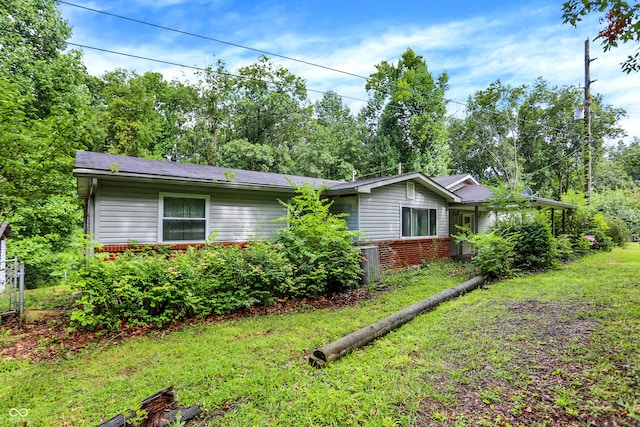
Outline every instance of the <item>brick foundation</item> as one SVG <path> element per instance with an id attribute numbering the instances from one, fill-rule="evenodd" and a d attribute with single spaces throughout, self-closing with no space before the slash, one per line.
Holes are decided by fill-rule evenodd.
<path id="1" fill-rule="evenodd" d="M 179 244 L 145 244 L 147 245 L 133 244 L 105 245 L 100 248 L 96 248 L 94 252 L 100 253 L 100 252 L 104 253 L 119 254 L 129 250 L 136 251 L 141 251 L 147 249 L 151 249 L 155 250 L 159 247 L 173 251 L 185 251 L 190 247 L 201 248 L 205 246 L 205 243 L 181 243 Z M 244 248 L 249 242 L 216 242 L 216 244 L 227 245 L 239 245 Z"/>
<path id="2" fill-rule="evenodd" d="M 449 258 L 451 249 L 451 238 L 447 237 L 443 238 L 431 238 L 417 239 L 395 240 L 375 241 L 370 243 L 379 246 L 379 251 L 380 265 L 382 270 L 418 265 L 423 261 L 431 261 Z"/>
<path id="3" fill-rule="evenodd" d="M 451 237 L 440 238 L 432 238 L 374 241 L 369 243 L 378 246 L 380 264 L 380 268 L 383 270 L 419 265 L 422 261 L 431 261 L 449 258 L 451 253 Z M 140 250 L 162 246 L 174 251 L 185 251 L 189 246 L 202 247 L 205 245 L 201 243 L 199 244 L 178 244 L 156 245 L 134 245 L 130 244 L 118 245 L 105 245 L 101 248 L 96 250 L 96 252 L 107 252 L 113 254 L 123 253 L 128 250 Z M 244 247 L 248 242 L 221 242 L 222 245 L 229 245 L 236 244 Z"/>

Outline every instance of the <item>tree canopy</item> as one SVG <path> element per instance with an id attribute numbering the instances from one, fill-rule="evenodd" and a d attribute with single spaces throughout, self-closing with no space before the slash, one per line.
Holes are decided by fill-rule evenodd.
<path id="1" fill-rule="evenodd" d="M 514 189 L 524 186 L 529 187 L 542 196 L 559 198 L 569 189 L 580 190 L 584 188 L 584 176 L 586 140 L 583 121 L 574 120 L 574 108 L 581 103 L 581 93 L 570 87 L 551 87 L 547 81 L 538 78 L 532 85 L 510 86 L 497 81 L 470 97 L 467 103 L 467 114 L 465 118 L 453 120 L 450 126 L 450 144 L 454 155 L 452 165 L 453 171 L 470 173 L 483 181 L 494 185 L 505 184 Z M 616 124 L 625 111 L 603 104 L 601 97 L 596 96 L 592 102 L 592 143 L 596 165 L 603 160 L 604 152 L 604 141 L 621 136 L 623 132 Z"/>
<path id="2" fill-rule="evenodd" d="M 601 40 L 605 52 L 618 46 L 619 42 L 636 44 L 635 53 L 629 54 L 626 60 L 622 64 L 622 70 L 628 73 L 640 71 L 640 47 L 637 46 L 640 41 L 640 3 L 617 0 L 571 0 L 563 3 L 563 22 L 576 26 L 587 15 L 596 13 L 599 17 L 599 21 L 604 27 L 598 34 L 597 39 Z"/>
<path id="3" fill-rule="evenodd" d="M 448 82 L 448 75 L 444 72 L 435 80 L 431 74 L 423 57 L 417 54 L 411 49 L 407 49 L 395 65 L 384 60 L 375 66 L 377 71 L 370 76 L 365 86 L 370 95 L 369 104 L 362 113 L 362 118 L 368 125 L 368 134 L 365 140 L 366 148 L 371 151 L 372 165 L 392 167 L 399 163 L 407 165 L 409 169 L 422 172 L 429 176 L 446 175 L 450 157 L 445 120 L 446 110 L 444 97 Z"/>

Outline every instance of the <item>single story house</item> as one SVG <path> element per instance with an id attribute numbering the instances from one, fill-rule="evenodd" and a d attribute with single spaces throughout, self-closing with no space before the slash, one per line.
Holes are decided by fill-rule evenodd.
<path id="1" fill-rule="evenodd" d="M 74 172 L 78 182 L 78 195 L 85 201 L 85 231 L 107 252 L 119 252 L 141 245 L 166 245 L 176 249 L 202 244 L 213 235 L 216 242 L 240 243 L 269 237 L 280 224 L 272 220 L 285 216 L 286 212 L 278 200 L 287 200 L 295 194 L 294 185 L 306 183 L 315 187 L 326 186 L 324 196 L 332 200 L 332 213 L 347 213 L 346 221 L 349 229 L 360 231 L 359 243 L 378 246 L 381 268 L 392 268 L 418 264 L 423 260 L 445 258 L 471 251 L 470 247 L 459 247 L 450 236 L 456 232 L 455 225 L 464 225 L 476 231 L 483 231 L 492 221 L 492 212 L 485 200 L 493 194 L 469 175 L 459 175 L 432 179 L 416 172 L 349 182 L 172 162 L 81 151 L 77 151 Z M 574 206 L 548 200 L 555 208 L 564 209 Z"/>

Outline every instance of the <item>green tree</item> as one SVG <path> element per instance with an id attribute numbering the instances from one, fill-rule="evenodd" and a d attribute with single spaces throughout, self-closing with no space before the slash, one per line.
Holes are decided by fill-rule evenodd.
<path id="1" fill-rule="evenodd" d="M 636 186 L 640 184 L 640 138 L 634 137 L 633 141 L 628 144 L 622 142 L 618 142 L 618 146 L 610 150 L 610 160 L 619 166 L 629 178 L 633 181 Z"/>
<path id="2" fill-rule="evenodd" d="M 3 160 L 0 164 L 0 221 L 8 221 L 16 235 L 8 247 L 9 256 L 19 256 L 26 264 L 26 283 L 29 288 L 47 284 L 60 261 L 61 255 L 66 249 L 81 224 L 80 206 L 75 195 L 75 187 L 71 172 L 73 165 L 73 146 L 69 146 L 65 134 L 74 121 L 67 115 L 59 115 L 44 119 L 29 118 L 24 110 L 29 100 L 20 94 L 17 86 L 0 80 L 0 156 Z"/>
<path id="3" fill-rule="evenodd" d="M 214 66 L 207 67 L 204 71 L 199 74 L 200 78 L 196 86 L 198 96 L 190 125 L 185 127 L 180 150 L 182 156 L 192 162 L 201 164 L 216 165 L 220 163 L 220 150 L 225 143 L 230 141 L 232 136 L 231 105 L 232 95 L 234 91 L 234 80 L 225 67 L 224 63 L 218 60 Z"/>
<path id="4" fill-rule="evenodd" d="M 570 87 L 551 87 L 544 79 L 537 79 L 533 84 L 516 87 L 506 86 L 498 81 L 492 84 L 487 90 L 479 91 L 469 99 L 466 119 L 454 121 L 451 128 L 451 146 L 454 153 L 453 169 L 458 172 L 471 173 L 486 182 L 507 184 L 511 188 L 530 186 L 538 195 L 558 198 L 570 188 L 581 190 L 584 186 L 585 133 L 583 121 L 574 121 L 574 108 L 581 103 L 581 93 Z M 602 96 L 595 96 L 592 101 L 592 141 L 594 165 L 604 159 L 604 141 L 624 134 L 617 124 L 624 111 L 602 104 Z"/>
<path id="5" fill-rule="evenodd" d="M 243 139 L 237 139 L 225 143 L 221 148 L 218 156 L 219 160 L 219 166 L 223 167 L 236 168 L 256 171 L 280 173 L 290 173 L 292 166 L 292 161 L 288 152 L 277 147 L 267 144 L 255 144 Z"/>
<path id="6" fill-rule="evenodd" d="M 0 81 L 0 156 L 3 160 L 0 164 L 0 219 L 4 220 L 22 208 L 36 201 L 44 199 L 51 195 L 65 194 L 74 188 L 70 172 L 73 165 L 73 147 L 69 147 L 66 140 L 60 136 L 64 134 L 71 121 L 67 116 L 54 116 L 45 120 L 29 118 L 26 112 L 30 99 L 20 93 L 18 85 Z"/>
<path id="7" fill-rule="evenodd" d="M 239 76 L 233 81 L 234 89 L 230 107 L 231 125 L 232 133 L 228 140 L 245 140 L 251 144 L 272 146 L 281 156 L 291 153 L 302 140 L 308 129 L 312 109 L 307 99 L 305 81 L 291 73 L 285 68 L 277 65 L 267 58 L 262 56 L 259 61 L 238 71 Z"/>
<path id="8" fill-rule="evenodd" d="M 481 180 L 493 185 L 504 184 L 512 190 L 520 185 L 521 175 L 521 150 L 516 137 L 518 124 L 518 109 L 525 97 L 526 86 L 514 87 L 502 84 L 499 80 L 490 85 L 487 89 L 476 92 L 467 102 L 466 118 L 463 120 L 455 119 L 450 126 L 450 143 L 453 154 L 451 166 L 456 172 L 469 173 Z"/>
<path id="9" fill-rule="evenodd" d="M 392 167 L 398 162 L 405 164 L 409 169 L 422 172 L 429 176 L 442 175 L 446 174 L 450 159 L 445 117 L 446 111 L 444 96 L 448 82 L 448 76 L 444 72 L 435 80 L 428 69 L 423 57 L 415 54 L 413 50 L 407 49 L 395 65 L 384 61 L 376 65 L 377 71 L 371 75 L 365 87 L 371 96 L 369 102 L 361 114 L 368 132 L 365 142 L 372 154 L 369 169 L 380 169 L 380 166 Z"/>
<path id="10" fill-rule="evenodd" d="M 350 112 L 349 108 L 344 105 L 339 95 L 333 91 L 329 91 L 313 105 L 315 116 L 310 126 L 308 135 L 303 143 L 299 144 L 294 155 L 294 161 L 298 166 L 296 173 L 303 175 L 329 179 L 351 179 L 353 171 L 360 162 L 362 151 L 357 121 Z"/>
<path id="11" fill-rule="evenodd" d="M 155 150 L 155 145 L 161 137 L 163 128 L 163 120 L 157 108 L 166 85 L 159 73 L 146 73 L 142 76 L 124 69 L 118 69 L 106 73 L 102 76 L 99 91 L 99 96 L 104 106 L 103 115 L 106 131 L 106 138 L 99 150 L 110 153 L 142 157 L 151 157 Z"/>
<path id="12" fill-rule="evenodd" d="M 65 42 L 72 32 L 52 0 L 17 0 L 9 2 L 0 2 L 0 116 L 0 191 L 0 220 L 9 221 L 16 236 L 7 247 L 10 255 L 20 255 L 26 264 L 27 286 L 36 286 L 47 282 L 53 273 L 57 262 L 81 223 L 80 207 L 75 196 L 75 183 L 71 174 L 76 149 L 85 147 L 85 141 L 91 141 L 94 133 L 95 116 L 89 107 L 91 100 L 87 77 L 78 51 L 66 51 Z"/>
<path id="13" fill-rule="evenodd" d="M 594 188 L 599 191 L 604 191 L 622 189 L 629 189 L 637 186 L 640 175 L 640 146 L 636 137 L 631 144 L 627 145 L 622 141 L 618 141 L 618 145 L 606 148 L 605 158 L 597 166 L 594 171 L 593 182 Z"/>
<path id="14" fill-rule="evenodd" d="M 599 22 L 605 26 L 598 34 L 596 38 L 601 40 L 604 52 L 617 47 L 619 42 L 639 44 L 640 40 L 640 3 L 620 0 L 571 0 L 563 3 L 563 22 L 576 26 L 587 15 L 594 13 L 599 16 Z M 629 55 L 626 61 L 622 63 L 622 70 L 627 73 L 640 71 L 640 47 L 635 47 L 635 53 Z"/>

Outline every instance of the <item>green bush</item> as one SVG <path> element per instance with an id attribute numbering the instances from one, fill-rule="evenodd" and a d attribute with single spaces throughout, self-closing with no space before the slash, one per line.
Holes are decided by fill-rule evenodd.
<path id="1" fill-rule="evenodd" d="M 361 255 L 359 249 L 355 247 L 352 242 L 356 233 L 347 230 L 347 223 L 338 215 L 333 215 L 328 211 L 332 203 L 320 197 L 322 189 L 316 190 L 307 184 L 297 188 L 297 195 L 288 203 L 281 202 L 287 209 L 287 216 L 277 221 L 286 222 L 288 226 L 278 229 L 274 242 L 281 245 L 285 255 L 294 267 L 294 282 L 289 290 L 290 294 L 296 296 L 311 296 L 326 292 L 337 291 L 357 286 L 362 273 L 360 265 Z"/>
<path id="2" fill-rule="evenodd" d="M 240 308 L 271 303 L 275 295 L 280 295 L 292 281 L 292 267 L 277 248 L 268 243 L 252 243 L 245 250 L 236 245 L 225 246 L 213 245 L 200 249 L 190 248 L 184 253 L 178 253 L 173 256 L 147 251 L 137 252 L 129 251 L 108 262 L 93 262 L 83 272 L 83 280 L 79 286 L 83 291 L 80 308 L 74 311 L 71 318 L 79 325 L 90 328 L 101 327 L 113 328 L 167 322 L 194 317 L 202 317 L 212 314 L 224 314 Z"/>
<path id="3" fill-rule="evenodd" d="M 574 245 L 574 251 L 582 256 L 590 251 L 588 250 L 612 250 L 614 239 L 609 235 L 610 231 L 610 226 L 602 213 L 593 206 L 588 205 L 583 201 L 577 210 L 571 211 L 567 214 L 566 229 Z M 588 238 L 588 246 L 585 242 L 585 236 L 592 236 Z"/>
<path id="4" fill-rule="evenodd" d="M 61 254 L 52 250 L 49 242 L 44 236 L 33 236 L 14 240 L 12 239 L 8 245 L 9 258 L 17 257 L 25 263 L 25 286 L 28 290 L 46 286 L 51 284 L 51 277 L 58 267 L 61 261 Z"/>
<path id="5" fill-rule="evenodd" d="M 128 326 L 156 324 L 189 318 L 228 313 L 241 308 L 272 303 L 275 298 L 315 295 L 324 292 L 344 289 L 358 285 L 361 272 L 359 250 L 352 245 L 352 233 L 346 230 L 345 221 L 328 213 L 329 205 L 319 197 L 320 192 L 308 187 L 302 187 L 294 198 L 287 217 L 283 219 L 290 225 L 282 230 L 273 241 L 251 243 L 246 246 L 210 244 L 200 249 L 190 248 L 183 253 L 161 253 L 155 250 L 128 251 L 107 262 L 95 259 L 80 270 L 78 286 L 83 292 L 78 308 L 71 314 L 74 324 L 89 328 L 106 327 L 112 329 Z"/>
<path id="6" fill-rule="evenodd" d="M 81 210 L 75 195 L 70 196 L 53 195 L 43 200 L 38 200 L 21 207 L 9 217 L 8 221 L 15 236 L 8 241 L 7 248 L 7 254 L 9 258 L 17 257 L 25 263 L 25 288 L 32 289 L 47 286 L 53 284 L 59 279 L 60 266 L 63 261 L 64 255 L 80 234 L 82 217 Z"/>
<path id="7" fill-rule="evenodd" d="M 562 235 L 557 237 L 552 240 L 552 255 L 554 259 L 561 262 L 565 262 L 575 258 L 576 255 L 570 238 L 566 235 Z"/>
<path id="8" fill-rule="evenodd" d="M 516 245 L 514 247 L 514 255 L 513 266 L 517 269 L 527 271 L 532 271 L 547 268 L 553 264 L 554 258 L 554 253 L 553 237 L 550 228 L 548 224 L 539 219 L 525 218 L 519 221 L 505 222 L 497 223 L 492 230 L 497 234 L 501 235 L 518 236 Z"/>
<path id="9" fill-rule="evenodd" d="M 621 247 L 625 245 L 628 241 L 631 234 L 627 224 L 624 220 L 617 218 L 609 217 L 605 217 L 608 226 L 607 235 L 611 240 L 614 245 Z"/>
<path id="10" fill-rule="evenodd" d="M 462 232 L 456 236 L 456 242 L 466 242 L 474 245 L 476 253 L 471 262 L 478 268 L 480 274 L 488 278 L 508 278 L 513 276 L 515 255 L 514 249 L 517 244 L 519 236 L 515 233 L 511 234 L 504 233 L 500 234 L 493 232 L 476 234 L 472 234 L 469 230 L 462 230 Z"/>

